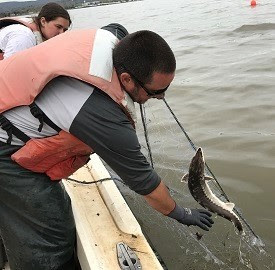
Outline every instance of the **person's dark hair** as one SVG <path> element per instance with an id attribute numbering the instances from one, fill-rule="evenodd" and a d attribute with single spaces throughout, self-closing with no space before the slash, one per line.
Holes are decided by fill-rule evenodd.
<path id="1" fill-rule="evenodd" d="M 173 73 L 176 68 L 176 62 L 175 57 L 171 49 L 167 43 L 162 37 L 155 33 L 151 31 L 146 30 L 142 30 L 128 35 L 119 42 L 114 49 L 113 54 L 113 60 L 114 66 L 118 74 L 119 75 L 124 72 L 128 71 L 135 75 L 135 77 L 144 83 L 151 83 L 153 72 L 166 73 Z"/>
<path id="2" fill-rule="evenodd" d="M 71 24 L 71 19 L 69 14 L 67 10 L 65 9 L 60 5 L 56 3 L 52 2 L 45 4 L 41 9 L 38 15 L 39 16 L 34 17 L 34 20 L 41 28 L 41 24 L 40 20 L 43 16 L 47 22 L 54 20 L 59 17 L 61 17 L 69 21 L 70 26 Z"/>

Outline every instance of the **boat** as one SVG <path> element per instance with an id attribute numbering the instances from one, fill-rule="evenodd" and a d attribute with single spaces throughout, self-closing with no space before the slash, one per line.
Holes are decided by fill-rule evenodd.
<path id="1" fill-rule="evenodd" d="M 155 254 L 143 234 L 139 224 L 113 181 L 100 181 L 95 183 L 91 183 L 101 179 L 110 178 L 110 175 L 97 154 L 92 154 L 88 163 L 72 175 L 69 179 L 74 179 L 81 183 L 68 180 L 62 180 L 63 184 L 71 199 L 73 212 L 76 224 L 77 242 L 77 255 L 82 270 L 118 270 L 122 269 L 157 270 L 163 269 Z M 4 270 L 9 270 L 8 265 Z"/>

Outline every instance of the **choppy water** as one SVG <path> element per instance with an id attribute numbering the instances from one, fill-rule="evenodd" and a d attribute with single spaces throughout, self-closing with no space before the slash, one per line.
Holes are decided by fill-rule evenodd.
<path id="1" fill-rule="evenodd" d="M 275 257 L 275 93 L 275 0 L 259 0 L 256 8 L 251 8 L 248 0 L 221 1 L 191 0 L 145 0 L 141 1 L 86 9 L 72 10 L 73 28 L 100 27 L 112 22 L 122 23 L 130 32 L 143 29 L 147 29 L 155 31 L 165 38 L 175 52 L 177 63 L 177 72 L 166 99 L 196 144 L 203 147 L 209 164 L 229 196 L 238 206 L 249 223 L 265 243 L 270 254 Z M 170 167 L 179 161 L 175 159 L 177 148 L 172 146 L 167 156 L 166 167 Z M 169 235 L 160 235 L 158 241 L 169 241 Z M 169 123 L 164 117 L 161 125 L 165 128 Z M 171 135 L 164 131 L 160 135 L 164 138 Z M 166 250 L 170 257 L 179 255 Z M 195 269 L 204 269 L 201 262 Z M 177 269 L 175 258 L 173 269 Z M 157 112 L 164 115 L 168 112 Z M 162 154 L 156 150 L 157 156 Z M 168 183 L 173 186 L 174 181 Z M 174 187 L 179 190 L 176 183 Z"/>

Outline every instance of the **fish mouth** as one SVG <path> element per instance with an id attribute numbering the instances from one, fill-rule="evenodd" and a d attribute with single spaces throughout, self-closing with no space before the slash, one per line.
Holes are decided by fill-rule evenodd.
<path id="1" fill-rule="evenodd" d="M 199 147 L 196 152 L 195 157 L 200 158 L 204 161 L 204 157 L 202 148 L 200 147 Z"/>

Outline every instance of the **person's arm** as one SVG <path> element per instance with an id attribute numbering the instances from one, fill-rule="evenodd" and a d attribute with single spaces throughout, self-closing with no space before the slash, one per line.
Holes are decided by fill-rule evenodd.
<path id="1" fill-rule="evenodd" d="M 161 181 L 157 188 L 147 195 L 144 195 L 144 197 L 148 204 L 156 210 L 160 212 L 165 215 L 168 215 L 175 207 L 175 203 L 171 196 L 170 195 L 168 190 L 163 181 Z"/>
<path id="2" fill-rule="evenodd" d="M 161 180 L 157 173 L 153 170 L 149 163 L 141 152 L 140 145 L 135 131 L 129 120 L 119 105 L 108 96 L 100 90 L 96 90 L 89 98 L 74 119 L 69 130 L 69 132 L 81 140 L 92 148 L 118 175 L 131 189 L 141 195 L 146 195 L 152 192 L 159 184 Z"/>
<path id="3" fill-rule="evenodd" d="M 140 150 L 140 146 L 135 131 L 126 116 L 118 105 L 103 93 L 97 89 L 91 96 L 83 106 L 71 125 L 70 132 L 88 145 L 118 174 L 131 189 L 143 196 L 149 205 L 161 213 L 170 217 L 185 225 L 196 225 L 207 231 L 213 222 L 208 211 L 204 210 L 190 209 L 179 206 L 175 203 L 164 183 L 150 165 Z"/>

